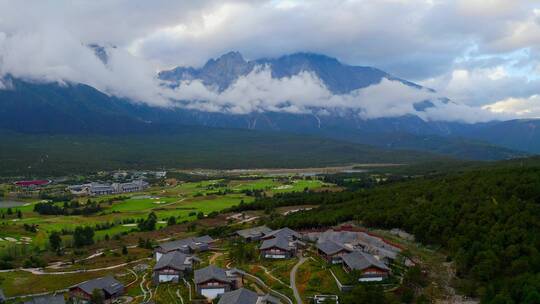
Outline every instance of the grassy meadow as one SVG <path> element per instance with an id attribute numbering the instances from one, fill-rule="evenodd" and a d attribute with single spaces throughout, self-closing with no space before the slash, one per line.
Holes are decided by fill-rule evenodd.
<path id="1" fill-rule="evenodd" d="M 158 218 L 158 228 L 166 226 L 169 217 L 175 217 L 177 223 L 196 220 L 199 212 L 207 216 L 212 213 L 218 212 L 243 202 L 248 203 L 254 200 L 254 196 L 248 196 L 245 191 L 261 191 L 270 196 L 274 194 L 320 188 L 326 185 L 319 180 L 278 178 L 263 178 L 223 180 L 208 180 L 197 182 L 180 183 L 174 186 L 153 187 L 144 192 L 121 195 L 113 195 L 94 197 L 83 197 L 77 198 L 81 204 L 85 204 L 89 199 L 100 203 L 103 210 L 95 214 L 89 215 L 41 215 L 33 211 L 39 200 L 29 201 L 25 205 L 18 207 L 11 207 L 13 214 L 7 216 L 8 208 L 0 208 L 0 212 L 7 215 L 0 220 L 0 247 L 4 247 L 9 244 L 23 241 L 35 240 L 38 234 L 24 230 L 24 225 L 37 225 L 39 232 L 47 234 L 53 231 L 73 230 L 78 226 L 94 226 L 98 224 L 108 223 L 113 224 L 106 229 L 96 230 L 96 240 L 104 239 L 106 235 L 110 237 L 137 229 L 136 221 L 147 217 L 149 213 L 154 212 Z M 21 211 L 22 218 L 16 216 L 17 211 Z M 60 206 L 64 203 L 56 203 Z"/>

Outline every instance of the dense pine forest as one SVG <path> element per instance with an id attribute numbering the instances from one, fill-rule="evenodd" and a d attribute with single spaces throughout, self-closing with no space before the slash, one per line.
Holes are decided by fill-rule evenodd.
<path id="1" fill-rule="evenodd" d="M 350 220 L 356 220 L 369 227 L 386 228 L 401 228 L 414 234 L 419 242 L 439 246 L 448 256 L 448 260 L 455 263 L 457 272 L 459 289 L 469 295 L 481 298 L 483 303 L 540 303 L 540 167 L 528 160 L 526 167 L 519 161 L 491 165 L 486 168 L 434 177 L 424 177 L 390 183 L 385 185 L 354 190 L 347 194 L 306 194 L 306 199 L 324 203 L 320 208 L 275 219 L 271 224 L 275 226 L 288 226 L 292 228 L 320 227 L 333 225 Z M 277 205 L 284 204 L 286 200 L 277 197 Z"/>

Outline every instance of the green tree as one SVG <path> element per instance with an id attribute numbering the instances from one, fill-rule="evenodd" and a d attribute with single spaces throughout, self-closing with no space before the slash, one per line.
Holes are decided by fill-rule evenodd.
<path id="1" fill-rule="evenodd" d="M 105 299 L 102 291 L 98 289 L 94 289 L 92 292 L 91 299 L 91 303 L 94 304 L 103 304 L 105 303 Z"/>
<path id="2" fill-rule="evenodd" d="M 123 255 L 127 255 L 128 254 L 128 250 L 127 246 L 123 245 L 122 249 L 122 253 Z"/>
<path id="3" fill-rule="evenodd" d="M 80 226 L 75 229 L 73 236 L 74 244 L 75 247 L 81 247 L 89 245 L 92 245 L 94 242 L 93 238 L 94 236 L 94 230 L 90 227 L 80 227 Z"/>
<path id="4" fill-rule="evenodd" d="M 258 254 L 255 244 L 251 243 L 248 243 L 241 241 L 231 243 L 230 255 L 231 259 L 237 263 L 242 264 L 254 261 L 257 258 Z"/>
<path id="5" fill-rule="evenodd" d="M 49 242 L 50 246 L 54 251 L 58 251 L 61 249 L 62 245 L 62 241 L 60 233 L 56 231 L 53 231 L 49 236 Z"/>
<path id="6" fill-rule="evenodd" d="M 148 216 L 146 220 L 141 221 L 138 225 L 139 229 L 142 231 L 152 231 L 156 229 L 157 219 L 157 217 L 155 213 L 153 212 L 151 212 Z"/>
<path id="7" fill-rule="evenodd" d="M 354 304 L 386 304 L 386 299 L 382 287 L 375 285 L 371 285 L 367 286 L 363 285 L 359 285 L 354 288 L 351 292 L 343 297 L 343 303 Z"/>

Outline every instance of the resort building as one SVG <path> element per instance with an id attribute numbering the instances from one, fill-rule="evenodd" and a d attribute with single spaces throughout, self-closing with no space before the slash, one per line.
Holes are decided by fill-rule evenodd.
<path id="1" fill-rule="evenodd" d="M 381 281 L 388 277 L 391 271 L 389 267 L 372 255 L 371 254 L 359 251 L 354 251 L 342 257 L 343 261 L 343 266 L 345 271 L 351 273 L 358 273 L 358 278 L 357 278 L 359 282 L 366 282 Z"/>
<path id="2" fill-rule="evenodd" d="M 237 231 L 236 234 L 245 240 L 249 242 L 254 241 L 258 241 L 262 239 L 266 234 L 271 232 L 273 231 L 269 228 L 265 226 L 257 226 L 259 227 L 250 228 Z"/>
<path id="3" fill-rule="evenodd" d="M 324 241 L 317 243 L 316 246 L 319 255 L 330 263 L 334 264 L 338 264 L 342 262 L 342 257 L 347 254 L 351 252 L 351 250 L 342 245 L 330 240 L 324 240 Z"/>
<path id="4" fill-rule="evenodd" d="M 69 289 L 69 295 L 73 302 L 74 303 L 90 303 L 91 298 L 94 291 L 97 290 L 102 293 L 103 297 L 105 301 L 104 303 L 109 304 L 114 302 L 120 297 L 124 294 L 124 285 L 112 277 L 108 276 L 83 282 Z"/>
<path id="5" fill-rule="evenodd" d="M 104 184 L 95 182 L 79 185 L 70 186 L 67 188 L 73 195 L 87 195 L 94 196 L 116 194 L 135 192 L 142 191 L 146 189 L 149 185 L 146 181 L 142 180 L 134 180 L 134 181 L 123 183 Z"/>
<path id="6" fill-rule="evenodd" d="M 295 241 L 290 241 L 289 239 L 282 237 L 274 238 L 268 239 L 263 241 L 259 249 L 262 257 L 272 259 L 285 259 L 294 257 L 296 255 L 297 245 Z"/>
<path id="7" fill-rule="evenodd" d="M 153 269 L 153 281 L 155 284 L 163 282 L 173 282 L 177 283 L 189 273 L 192 272 L 194 263 L 200 261 L 196 257 L 187 255 L 181 252 L 177 251 L 173 251 L 162 255 L 160 259 L 157 262 Z"/>
<path id="8" fill-rule="evenodd" d="M 227 270 L 211 265 L 201 269 L 195 270 L 194 279 L 197 293 L 211 300 L 225 293 L 243 287 L 243 273 L 235 269 Z"/>
<path id="9" fill-rule="evenodd" d="M 210 248 L 210 244 L 214 242 L 214 241 L 210 236 L 206 235 L 205 236 L 188 238 L 159 244 L 155 249 L 155 253 L 156 261 L 159 261 L 162 255 L 165 254 L 176 251 L 186 254 L 192 254 L 192 253 L 208 251 Z"/>
<path id="10" fill-rule="evenodd" d="M 264 234 L 265 235 L 261 238 L 264 240 L 268 240 L 274 238 L 282 238 L 287 239 L 291 241 L 299 240 L 302 236 L 297 232 L 287 227 L 284 228 L 280 229 L 269 232 Z"/>

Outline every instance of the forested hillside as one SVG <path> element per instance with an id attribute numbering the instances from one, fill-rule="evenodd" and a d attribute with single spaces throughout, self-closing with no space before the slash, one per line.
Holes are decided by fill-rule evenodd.
<path id="1" fill-rule="evenodd" d="M 42 175 L 49 176 L 120 169 L 195 168 L 219 168 L 217 169 L 279 167 L 283 168 L 310 167 L 359 163 L 412 163 L 429 160 L 445 160 L 446 158 L 424 152 L 387 150 L 358 144 L 308 136 L 299 136 L 257 131 L 193 127 L 173 128 L 166 132 L 119 136 L 115 135 L 106 136 L 90 135 L 85 136 L 71 135 L 32 135 L 0 131 L 0 175 L 10 176 L 19 175 L 37 176 Z"/>
<path id="2" fill-rule="evenodd" d="M 345 203 L 343 194 L 327 194 L 327 199 L 319 199 L 323 204 L 321 208 L 276 219 L 273 225 L 300 228 L 332 225 L 349 220 L 357 220 L 370 227 L 391 228 L 398 227 L 415 234 L 417 240 L 426 244 L 440 245 L 456 266 L 460 289 L 468 295 L 480 297 L 484 303 L 540 303 L 540 168 L 538 160 L 508 162 L 486 168 L 434 178 L 421 178 L 358 191 Z"/>

